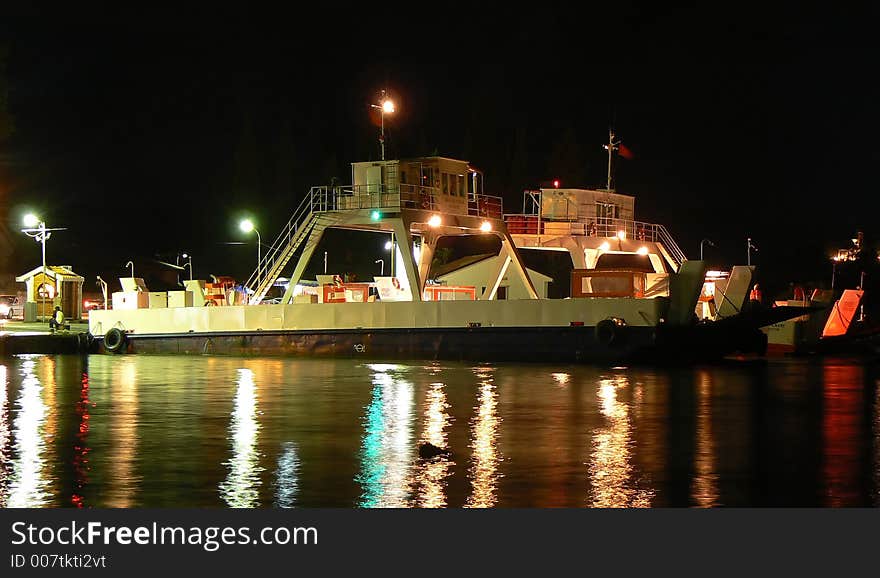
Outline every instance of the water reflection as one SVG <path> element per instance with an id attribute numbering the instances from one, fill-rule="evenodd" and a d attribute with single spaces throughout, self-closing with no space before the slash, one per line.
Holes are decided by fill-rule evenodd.
<path id="1" fill-rule="evenodd" d="M 224 463 L 229 469 L 227 477 L 219 486 L 220 496 L 232 508 L 253 508 L 259 506 L 260 473 L 264 470 L 259 465 L 260 455 L 257 449 L 257 442 L 260 426 L 257 419 L 258 411 L 257 389 L 252 371 L 248 369 L 238 369 L 237 389 L 229 429 L 229 438 L 232 443 L 232 457 Z"/>
<path id="2" fill-rule="evenodd" d="M 880 506 L 880 379 L 875 384 L 874 415 L 873 441 L 874 447 L 874 506 Z"/>
<path id="3" fill-rule="evenodd" d="M 848 364 L 840 365 L 826 362 L 824 367 L 823 412 L 823 468 L 825 505 L 835 507 L 860 505 L 860 446 L 852 440 L 860 439 L 863 378 L 863 371 L 860 366 Z"/>
<path id="4" fill-rule="evenodd" d="M 75 407 L 75 412 L 79 419 L 74 448 L 73 464 L 74 474 L 74 489 L 71 498 L 71 503 L 80 509 L 85 505 L 84 501 L 83 490 L 88 483 L 89 463 L 88 455 L 91 450 L 87 444 L 90 425 L 90 415 L 89 411 L 91 403 L 89 399 L 89 379 L 88 374 L 84 373 L 81 379 L 80 398 Z"/>
<path id="5" fill-rule="evenodd" d="M 36 362 L 34 357 L 24 359 L 21 369 L 22 377 L 21 389 L 16 403 L 18 410 L 13 425 L 13 431 L 18 457 L 13 462 L 8 494 L 3 507 L 18 507 L 25 508 L 47 506 L 50 498 L 49 481 L 44 475 L 46 464 L 46 444 L 44 440 L 46 433 L 46 422 L 50 409 L 43 401 L 43 386 L 35 373 Z"/>
<path id="6" fill-rule="evenodd" d="M 472 492 L 465 503 L 465 507 L 474 508 L 485 508 L 494 506 L 497 502 L 498 466 L 502 458 L 500 451 L 497 447 L 498 430 L 501 420 L 497 411 L 497 394 L 491 368 L 476 368 L 475 373 L 479 381 L 479 392 L 478 403 L 471 427 L 472 435 L 472 463 L 469 473 L 471 478 Z"/>
<path id="7" fill-rule="evenodd" d="M 109 417 L 110 436 L 113 441 L 110 447 L 110 454 L 108 462 L 110 473 L 110 483 L 103 497 L 108 507 L 123 508 L 135 506 L 135 496 L 140 480 L 135 468 L 138 458 L 139 439 L 138 434 L 139 421 L 138 414 L 139 405 L 138 368 L 136 360 L 132 358 L 127 358 L 113 365 L 110 389 L 110 398 L 112 413 Z"/>
<path id="8" fill-rule="evenodd" d="M 8 419 L 8 415 L 7 390 L 9 386 L 8 378 L 7 374 L 8 370 L 5 365 L 0 365 L 0 507 L 5 507 L 6 495 L 6 489 L 8 484 L 10 456 L 10 435 Z"/>
<path id="9" fill-rule="evenodd" d="M 430 459 L 420 460 L 415 479 L 416 483 L 416 503 L 419 507 L 430 508 L 438 508 L 447 506 L 447 500 L 445 492 L 446 480 L 450 474 L 453 463 L 445 456 L 438 456 Z M 440 448 L 447 448 L 447 429 L 452 421 L 450 415 L 446 411 L 449 407 L 446 397 L 445 387 L 444 383 L 432 383 L 426 394 L 426 399 L 424 405 L 424 425 L 420 443 L 429 443 Z"/>
<path id="10" fill-rule="evenodd" d="M 649 507 L 654 494 L 653 490 L 639 488 L 634 469 L 631 463 L 631 429 L 628 406 L 618 400 L 618 391 L 628 387 L 628 379 L 624 374 L 610 378 L 600 379 L 598 393 L 601 414 L 607 419 L 608 426 L 594 430 L 593 447 L 589 471 L 592 488 L 591 507 Z"/>
<path id="11" fill-rule="evenodd" d="M 397 375 L 393 376 L 390 372 L 403 369 L 400 365 L 374 364 L 368 366 L 373 373 L 371 399 L 364 418 L 365 433 L 362 440 L 360 454 L 361 470 L 355 481 L 361 484 L 362 492 L 358 505 L 365 508 L 380 507 L 404 507 L 408 505 L 410 491 L 409 476 L 413 460 L 413 418 L 412 413 L 414 393 L 413 384 Z"/>
<path id="12" fill-rule="evenodd" d="M 278 459 L 278 463 L 275 478 L 275 495 L 274 506 L 280 508 L 290 508 L 294 507 L 299 489 L 299 480 L 300 461 L 296 444 L 288 441 L 283 444 L 281 453 Z"/>
<path id="13" fill-rule="evenodd" d="M 712 376 L 708 371 L 703 370 L 698 373 L 697 390 L 698 397 L 696 411 L 696 444 L 694 464 L 695 468 L 695 473 L 691 486 L 692 499 L 700 507 L 712 507 L 718 505 L 719 496 L 715 449 L 713 434 L 712 397 Z"/>

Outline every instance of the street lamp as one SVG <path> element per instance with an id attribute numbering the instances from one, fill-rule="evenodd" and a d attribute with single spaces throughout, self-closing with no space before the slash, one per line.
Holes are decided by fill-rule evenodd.
<path id="1" fill-rule="evenodd" d="M 181 256 L 186 259 L 187 259 L 187 261 L 182 267 L 184 268 L 189 267 L 190 279 L 191 282 L 193 278 L 193 276 L 191 259 L 191 255 L 187 254 L 188 253 L 183 253 Z"/>
<path id="2" fill-rule="evenodd" d="M 257 263 L 256 286 L 254 289 L 255 291 L 260 284 L 261 270 L 260 272 L 261 260 L 261 239 L 260 234 L 250 219 L 246 219 L 240 222 L 240 229 L 244 232 L 254 231 L 257 236 L 257 252 L 258 256 Z"/>
<path id="3" fill-rule="evenodd" d="M 700 247 L 700 256 L 701 254 L 700 260 L 702 261 L 703 260 L 704 248 L 703 250 L 704 244 L 708 244 L 711 247 L 715 247 L 714 243 L 709 239 L 705 238 L 701 240 Z"/>
<path id="4" fill-rule="evenodd" d="M 392 231 L 390 240 L 386 242 L 384 246 L 386 250 L 390 252 L 390 273 L 393 278 L 394 274 L 396 256 L 394 250 L 394 234 Z"/>
<path id="5" fill-rule="evenodd" d="M 394 103 L 390 98 L 386 96 L 386 92 L 383 88 L 380 104 L 371 104 L 371 108 L 376 108 L 380 110 L 381 120 L 380 144 L 381 150 L 381 160 L 385 161 L 385 149 L 384 126 L 384 117 L 386 113 L 390 114 L 395 112 L 395 107 Z"/>
<path id="6" fill-rule="evenodd" d="M 832 259 L 832 271 L 831 288 L 832 292 L 834 290 L 836 273 L 836 268 L 838 263 L 840 259 L 839 256 L 834 256 Z"/>
<path id="7" fill-rule="evenodd" d="M 20 230 L 30 237 L 35 239 L 35 241 L 41 243 L 42 249 L 42 266 L 41 271 L 43 275 L 43 283 L 45 283 L 46 269 L 46 240 L 51 237 L 51 231 L 65 230 L 65 228 L 57 228 L 47 229 L 45 222 L 35 215 L 30 213 L 24 216 L 23 221 L 25 228 Z M 39 294 L 39 286 L 37 290 Z"/>
<path id="8" fill-rule="evenodd" d="M 384 260 L 382 259 L 377 259 L 374 263 L 380 264 L 380 276 L 384 276 Z"/>

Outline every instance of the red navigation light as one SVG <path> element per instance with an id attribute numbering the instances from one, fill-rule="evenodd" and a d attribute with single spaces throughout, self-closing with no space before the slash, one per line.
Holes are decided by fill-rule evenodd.
<path id="1" fill-rule="evenodd" d="M 553 182 L 554 188 L 559 188 L 559 180 L 554 180 Z"/>

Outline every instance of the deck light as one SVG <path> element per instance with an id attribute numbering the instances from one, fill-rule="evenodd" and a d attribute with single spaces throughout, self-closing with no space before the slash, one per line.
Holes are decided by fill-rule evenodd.
<path id="1" fill-rule="evenodd" d="M 492 230 L 492 226 L 490 222 L 488 221 L 483 221 L 480 226 L 480 230 L 485 233 L 491 232 Z"/>
<path id="2" fill-rule="evenodd" d="M 599 250 L 602 251 L 608 251 L 610 248 L 610 244 L 606 241 L 599 246 Z"/>
<path id="3" fill-rule="evenodd" d="M 393 245 L 391 241 L 386 241 L 385 245 L 384 246 L 385 250 L 391 251 L 390 250 L 392 249 Z"/>
<path id="4" fill-rule="evenodd" d="M 382 217 L 381 212 L 377 210 L 373 210 L 370 215 L 371 220 L 376 221 L 377 221 Z"/>
<path id="5" fill-rule="evenodd" d="M 442 221 L 440 216 L 435 214 L 430 217 L 428 221 L 428 225 L 435 228 L 440 226 Z"/>
<path id="6" fill-rule="evenodd" d="M 637 250 L 637 254 L 642 255 L 647 255 L 648 253 L 648 249 L 646 246 L 642 246 Z"/>
<path id="7" fill-rule="evenodd" d="M 620 240 L 625 240 L 626 238 L 626 232 L 623 230 L 621 230 L 617 232 L 617 238 Z"/>
<path id="8" fill-rule="evenodd" d="M 35 215 L 31 213 L 28 214 L 23 217 L 23 222 L 26 227 L 37 227 L 40 222 L 39 218 Z"/>

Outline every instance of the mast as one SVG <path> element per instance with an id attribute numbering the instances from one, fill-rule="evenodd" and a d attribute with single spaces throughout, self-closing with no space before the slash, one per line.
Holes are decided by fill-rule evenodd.
<path id="1" fill-rule="evenodd" d="M 606 190 L 613 191 L 612 184 L 613 167 L 612 164 L 613 152 L 618 149 L 619 141 L 615 142 L 615 137 L 613 128 L 609 128 L 609 139 L 608 144 L 604 145 L 604 147 L 608 152 L 608 157 L 607 180 Z"/>

